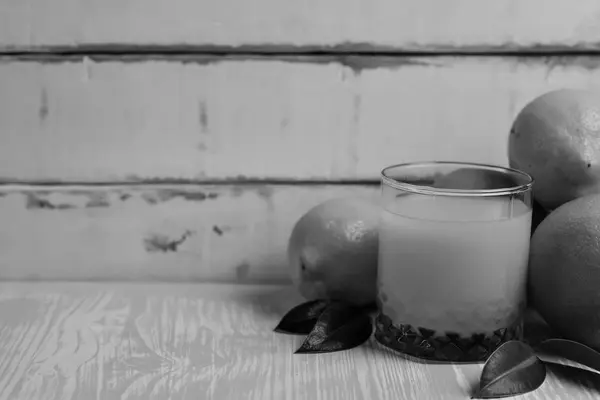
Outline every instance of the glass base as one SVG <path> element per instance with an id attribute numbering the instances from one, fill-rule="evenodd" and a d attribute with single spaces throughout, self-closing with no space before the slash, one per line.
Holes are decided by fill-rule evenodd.
<path id="1" fill-rule="evenodd" d="M 393 324 L 390 318 L 380 312 L 376 319 L 375 337 L 378 342 L 387 347 L 405 354 L 422 359 L 445 362 L 483 362 L 504 342 L 512 340 L 522 340 L 523 330 L 523 324 L 521 320 L 510 327 L 503 329 L 499 329 L 490 334 L 483 333 L 479 334 L 474 334 L 469 337 L 462 337 L 458 334 L 449 332 L 439 332 L 421 327 L 415 327 L 406 324 L 400 325 Z"/>

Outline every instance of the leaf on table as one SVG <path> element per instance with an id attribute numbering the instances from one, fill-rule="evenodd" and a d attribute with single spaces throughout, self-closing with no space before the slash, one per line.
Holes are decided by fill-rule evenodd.
<path id="1" fill-rule="evenodd" d="M 560 357 L 573 361 L 586 366 L 600 372 L 600 352 L 597 351 L 581 343 L 565 339 L 553 338 L 541 342 L 537 347 L 538 352 L 544 354 Z"/>
<path id="2" fill-rule="evenodd" d="M 296 354 L 314 353 L 324 353 L 333 352 L 350 349 L 359 346 L 369 339 L 373 331 L 372 320 L 365 307 L 357 307 L 341 301 L 336 301 L 328 304 L 324 311 L 322 312 L 312 330 L 308 335 Z"/>
<path id="3" fill-rule="evenodd" d="M 286 313 L 279 323 L 274 329 L 274 332 L 288 334 L 309 334 L 312 330 L 321 314 L 330 302 L 326 300 L 319 299 L 317 300 L 309 301 L 296 306 Z"/>
<path id="4" fill-rule="evenodd" d="M 528 345 L 519 341 L 509 341 L 503 344 L 490 355 L 485 364 L 481 375 L 479 389 L 472 397 L 482 399 L 510 397 L 534 391 L 542 385 L 546 376 L 546 369 L 545 365 L 535 354 L 534 350 Z"/>

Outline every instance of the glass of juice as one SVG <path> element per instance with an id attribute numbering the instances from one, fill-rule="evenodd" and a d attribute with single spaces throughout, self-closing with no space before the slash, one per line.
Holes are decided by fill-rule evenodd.
<path id="1" fill-rule="evenodd" d="M 526 283 L 531 225 L 533 179 L 526 173 L 513 169 L 481 164 L 450 162 L 421 162 L 390 166 L 382 171 L 382 206 L 379 239 L 378 284 L 378 307 L 375 337 L 381 344 L 410 356 L 445 362 L 482 362 L 504 341 L 521 339 L 522 333 L 522 319 L 526 304 Z"/>

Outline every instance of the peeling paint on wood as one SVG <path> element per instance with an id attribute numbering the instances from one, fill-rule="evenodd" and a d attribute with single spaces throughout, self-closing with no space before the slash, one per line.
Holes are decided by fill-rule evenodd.
<path id="1" fill-rule="evenodd" d="M 261 185 L 260 186 L 256 186 L 256 190 L 259 195 L 260 196 L 267 200 L 270 200 L 273 194 L 273 188 L 269 186 Z"/>
<path id="2" fill-rule="evenodd" d="M 236 186 L 232 186 L 231 191 L 232 189 L 232 195 L 236 197 L 240 196 L 244 191 L 244 187 L 239 185 L 234 185 Z"/>
<path id="3" fill-rule="evenodd" d="M 177 252 L 179 247 L 191 236 L 195 233 L 191 231 L 185 231 L 179 238 L 175 239 L 169 238 L 168 236 L 160 234 L 153 234 L 148 237 L 144 239 L 144 245 L 145 249 L 149 252 Z"/>
<path id="4" fill-rule="evenodd" d="M 203 192 L 191 190 L 163 190 L 159 193 L 164 202 L 165 201 L 176 198 L 182 198 L 186 200 L 193 201 L 203 201 L 207 199 L 212 200 L 218 198 L 219 194 L 214 192 Z"/>
<path id="5" fill-rule="evenodd" d="M 48 116 L 49 113 L 48 96 L 46 88 L 42 87 L 42 89 L 40 95 L 40 103 L 38 115 L 40 122 L 44 122 Z"/>
<path id="6" fill-rule="evenodd" d="M 68 185 L 51 190 L 25 190 L 0 188 L 8 192 L 0 193 L 0 198 L 7 196 L 21 196 L 24 200 L 24 207 L 28 209 L 57 210 L 67 210 L 87 208 L 107 208 L 129 200 L 133 197 L 139 198 L 150 205 L 155 205 L 175 199 L 182 199 L 186 201 L 195 201 L 214 200 L 219 197 L 219 193 L 212 191 L 205 192 L 197 189 L 163 188 L 144 189 L 143 187 L 136 191 L 130 188 L 131 193 L 122 193 L 119 187 L 103 190 L 99 188 L 95 190 L 70 190 Z M 265 187 L 256 190 L 263 194 L 271 193 L 271 189 Z"/>
<path id="7" fill-rule="evenodd" d="M 26 209 L 36 209 L 59 210 L 65 210 L 74 208 L 72 205 L 63 203 L 54 204 L 46 199 L 41 198 L 32 193 L 26 194 Z"/>
<path id="8" fill-rule="evenodd" d="M 89 201 L 83 206 L 86 208 L 105 208 L 111 206 L 111 201 L 105 193 L 99 192 L 101 193 L 97 193 L 89 194 L 88 192 Z M 85 193 L 79 193 L 79 195 L 85 195 Z"/>
<path id="9" fill-rule="evenodd" d="M 470 51 L 463 53 L 458 50 L 441 53 L 399 53 L 391 55 L 369 53 L 348 55 L 342 54 L 318 53 L 310 55 L 289 55 L 277 53 L 263 55 L 259 54 L 245 54 L 225 53 L 221 55 L 201 54 L 192 53 L 188 54 L 150 53 L 128 54 L 69 54 L 41 53 L 37 54 L 25 53 L 17 55 L 4 54 L 0 53 L 0 64 L 14 63 L 16 62 L 42 64 L 66 64 L 90 62 L 99 64 L 108 63 L 171 63 L 183 65 L 194 64 L 199 66 L 217 64 L 227 62 L 265 62 L 316 65 L 337 64 L 348 68 L 358 74 L 366 70 L 375 70 L 379 69 L 392 70 L 404 67 L 442 68 L 448 66 L 448 60 L 470 57 L 481 59 L 496 59 L 499 55 L 507 60 L 514 59 L 515 62 L 532 65 L 565 66 L 577 65 L 589 69 L 596 69 L 599 63 L 600 53 L 600 43 L 597 54 L 549 52 L 536 51 L 531 53 L 515 52 L 507 54 L 481 53 Z M 206 104 L 200 101 L 199 106 L 201 126 L 206 126 Z"/>
<path id="10" fill-rule="evenodd" d="M 283 56 L 274 54 L 272 55 L 256 58 L 257 60 L 266 59 L 291 63 L 312 64 L 338 64 L 346 67 L 350 69 L 356 74 L 360 74 L 362 71 L 374 69 L 387 69 L 392 70 L 404 67 L 434 67 L 441 66 L 442 60 L 437 62 L 432 58 L 420 58 L 413 56 L 408 56 L 400 54 L 395 56 L 386 56 L 369 54 L 367 55 L 336 55 L 326 54 L 307 56 Z"/>
<path id="11" fill-rule="evenodd" d="M 304 55 L 293 55 L 271 54 L 267 55 L 247 54 L 229 54 L 217 55 L 195 54 L 156 54 L 152 53 L 130 54 L 64 54 L 46 53 L 32 54 L 28 53 L 3 55 L 0 52 L 0 64 L 17 62 L 43 64 L 66 64 L 90 62 L 101 64 L 106 63 L 168 63 L 203 65 L 210 65 L 225 62 L 246 62 L 250 61 L 271 62 L 280 62 L 294 64 L 322 65 L 333 64 L 338 64 L 349 68 L 357 74 L 365 70 L 374 69 L 394 69 L 404 67 L 432 67 L 441 66 L 439 61 L 420 59 L 414 55 L 410 56 L 399 54 L 395 56 L 369 55 L 336 55 L 326 54 Z"/>
<path id="12" fill-rule="evenodd" d="M 0 64 L 17 62 L 28 63 L 34 63 L 43 65 L 66 64 L 84 64 L 88 62 L 96 64 L 110 63 L 117 62 L 125 64 L 134 63 L 146 63 L 175 62 L 183 65 L 192 64 L 200 66 L 216 64 L 231 59 L 252 60 L 255 56 L 244 57 L 219 55 L 177 54 L 172 55 L 166 54 L 79 54 L 66 54 L 44 53 L 0 54 Z"/>
<path id="13" fill-rule="evenodd" d="M 111 205 L 110 204 L 107 200 L 101 199 L 92 199 L 94 200 L 90 200 L 85 206 L 87 208 L 103 208 L 108 207 Z"/>
<path id="14" fill-rule="evenodd" d="M 442 60 L 437 61 L 433 58 L 425 59 L 421 59 L 414 57 L 404 57 L 400 56 L 392 57 L 362 56 L 342 56 L 338 58 L 337 62 L 353 70 L 357 75 L 363 71 L 373 69 L 383 69 L 392 70 L 404 67 L 441 67 Z"/>
<path id="15" fill-rule="evenodd" d="M 134 174 L 126 174 L 121 182 L 133 185 L 134 184 L 143 184 L 164 185 L 162 184 L 171 185 L 179 185 L 199 183 L 211 183 L 209 182 L 203 182 L 197 177 L 181 178 L 183 177 L 172 177 L 150 176 L 142 176 Z M 104 183 L 109 184 L 114 184 L 114 181 L 104 181 Z M 61 180 L 54 182 L 57 184 L 64 183 L 66 182 Z M 95 183 L 99 183 L 99 180 L 96 180 Z M 80 182 L 84 184 L 86 182 Z"/>
<path id="16" fill-rule="evenodd" d="M 0 187 L 0 247 L 0 275 L 3 279 L 58 280 L 119 280 L 185 282 L 191 280 L 215 282 L 285 282 L 289 281 L 286 252 L 288 239 L 294 224 L 306 211 L 323 201 L 336 197 L 357 196 L 379 199 L 379 187 L 374 185 L 278 185 L 261 187 L 254 185 L 207 185 L 159 187 L 148 186 L 81 187 Z M 208 194 L 205 200 L 199 201 L 195 194 Z M 154 204 L 146 199 L 157 199 Z"/>
<path id="17" fill-rule="evenodd" d="M 190 190 L 166 189 L 161 189 L 152 193 L 148 193 L 144 194 L 143 198 L 150 204 L 155 204 L 164 202 L 169 201 L 173 199 L 180 198 L 190 201 L 203 201 L 208 199 L 213 200 L 217 198 L 218 194 L 213 192 L 207 193 L 199 191 Z"/>
<path id="18" fill-rule="evenodd" d="M 555 68 L 577 68 L 577 67 L 585 69 L 589 71 L 596 71 L 600 66 L 600 54 L 596 55 L 578 56 L 575 57 L 571 56 L 557 56 L 559 55 L 552 56 L 534 57 L 536 58 L 518 56 L 518 62 L 525 64 L 533 64 L 533 65 L 542 63 L 547 66 L 549 72 Z"/>
<path id="19" fill-rule="evenodd" d="M 83 192 L 77 191 L 73 192 L 65 191 L 61 193 L 56 193 L 46 190 L 40 190 L 38 191 L 29 191 L 20 193 L 25 196 L 25 208 L 30 209 L 57 210 L 68 210 L 86 208 L 98 208 L 109 207 L 111 204 L 111 199 L 106 198 L 105 193 L 91 192 Z M 15 191 L 11 193 L 13 196 L 19 193 Z"/>
<path id="20" fill-rule="evenodd" d="M 199 103 L 199 121 L 202 133 L 207 134 L 209 130 L 208 114 L 207 109 L 205 102 L 201 101 Z"/>
<path id="21" fill-rule="evenodd" d="M 236 267 L 236 277 L 238 282 L 243 282 L 247 280 L 250 272 L 250 266 L 248 263 L 244 262 Z"/>
<path id="22" fill-rule="evenodd" d="M 80 65 L 44 65 L 18 62 L 0 64 L 0 132 L 20 132 L 0 145 L 0 174 L 5 182 L 53 183 L 133 183 L 290 182 L 318 182 L 378 181 L 381 169 L 391 164 L 429 159 L 470 161 L 506 165 L 506 139 L 516 113 L 528 102 L 544 92 L 561 87 L 600 87 L 600 68 L 594 68 L 594 57 L 550 58 L 533 63 L 524 58 L 433 57 L 421 59 L 429 66 L 415 65 L 397 69 L 367 69 L 358 74 L 339 64 L 300 64 L 265 61 L 228 61 L 213 65 L 183 65 L 173 62 L 123 64 L 116 62 L 94 65 L 89 80 L 81 79 L 85 69 Z M 43 88 L 50 102 L 45 122 L 40 125 L 38 99 Z"/>

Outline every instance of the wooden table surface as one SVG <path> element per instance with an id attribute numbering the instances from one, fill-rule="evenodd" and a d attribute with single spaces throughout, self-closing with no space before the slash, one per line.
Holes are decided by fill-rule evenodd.
<path id="1" fill-rule="evenodd" d="M 421 363 L 405 359 L 371 342 L 349 351 L 317 355 L 293 355 L 303 337 L 275 334 L 272 330 L 284 313 L 300 301 L 292 288 L 279 286 L 184 284 L 46 283 L 24 283 L 4 282 L 0 286 L 0 399 L 14 400 L 91 399 L 187 399 L 334 400 L 371 399 L 375 400 L 428 399 L 468 399 L 481 371 L 482 365 L 450 365 Z M 589 373 L 573 375 L 573 369 L 566 368 L 551 369 L 545 384 L 535 392 L 514 398 L 535 400 L 548 399 L 600 399 L 600 375 Z"/>

